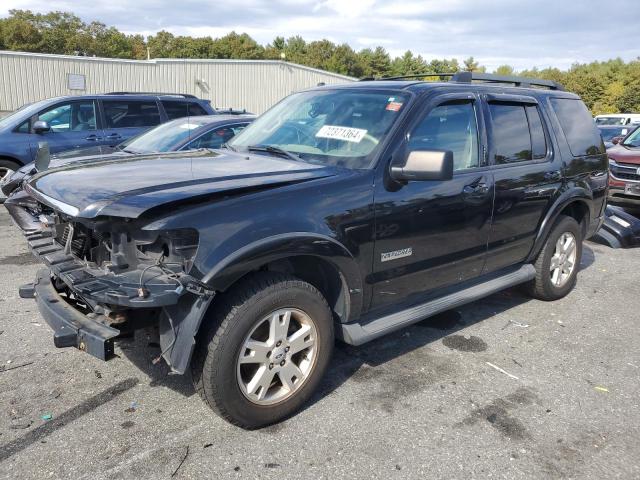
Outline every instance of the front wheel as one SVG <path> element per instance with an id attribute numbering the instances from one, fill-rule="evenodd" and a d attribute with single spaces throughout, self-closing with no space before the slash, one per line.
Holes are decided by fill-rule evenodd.
<path id="1" fill-rule="evenodd" d="M 529 285 L 529 291 L 532 296 L 542 300 L 551 301 L 564 297 L 572 290 L 576 283 L 582 252 L 582 234 L 580 226 L 573 217 L 561 216 L 557 221 L 535 262 L 536 276 Z"/>
<path id="2" fill-rule="evenodd" d="M 192 374 L 196 388 L 209 406 L 222 417 L 234 424 L 249 429 L 262 427 L 282 420 L 299 410 L 318 386 L 330 360 L 334 339 L 332 316 L 326 301 L 315 287 L 294 277 L 266 272 L 253 275 L 243 281 L 230 292 L 223 295 L 208 319 L 208 331 L 199 341 L 192 365 Z"/>

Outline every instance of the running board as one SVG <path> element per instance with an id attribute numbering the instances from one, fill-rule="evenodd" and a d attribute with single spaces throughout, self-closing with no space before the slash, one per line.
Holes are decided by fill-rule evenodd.
<path id="1" fill-rule="evenodd" d="M 487 281 L 413 307 L 402 311 L 378 318 L 363 325 L 356 323 L 340 325 L 341 330 L 338 334 L 344 342 L 353 345 L 361 345 L 367 342 L 425 319 L 441 312 L 475 301 L 512 286 L 526 282 L 535 278 L 535 268 L 530 264 L 526 264 L 515 271 Z"/>

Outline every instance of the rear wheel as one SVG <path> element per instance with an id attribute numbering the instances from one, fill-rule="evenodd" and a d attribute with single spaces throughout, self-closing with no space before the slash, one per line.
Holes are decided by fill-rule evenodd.
<path id="1" fill-rule="evenodd" d="M 207 332 L 199 341 L 192 365 L 192 372 L 195 386 L 203 398 L 214 411 L 232 423 L 245 428 L 258 428 L 280 421 L 299 410 L 318 386 L 330 360 L 334 339 L 332 316 L 326 301 L 315 287 L 294 277 L 272 273 L 259 273 L 243 281 L 232 291 L 221 296 L 216 308 L 211 313 Z"/>
<path id="2" fill-rule="evenodd" d="M 6 178 L 10 177 L 16 170 L 20 168 L 20 165 L 12 161 L 0 159 L 0 184 Z M 7 198 L 0 189 L 0 202 L 2 202 Z"/>
<path id="3" fill-rule="evenodd" d="M 536 298 L 549 301 L 558 299 L 567 295 L 575 286 L 582 253 L 582 235 L 580 226 L 573 217 L 561 216 L 557 221 L 534 264 L 536 271 L 536 277 L 529 285 L 529 293 Z"/>

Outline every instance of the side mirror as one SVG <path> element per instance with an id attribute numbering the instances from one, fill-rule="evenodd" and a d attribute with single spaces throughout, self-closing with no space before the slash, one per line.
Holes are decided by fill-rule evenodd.
<path id="1" fill-rule="evenodd" d="M 393 179 L 399 181 L 442 180 L 450 180 L 453 176 L 453 152 L 448 150 L 444 151 L 432 150 L 434 151 L 418 150 L 414 150 L 407 154 L 403 164 L 391 166 L 390 174 Z"/>
<path id="2" fill-rule="evenodd" d="M 50 131 L 50 126 L 47 121 L 37 120 L 33 125 L 33 131 L 37 134 L 41 134 Z"/>
<path id="3" fill-rule="evenodd" d="M 622 136 L 616 136 L 611 139 L 611 143 L 615 145 L 619 144 L 620 142 L 624 137 Z"/>

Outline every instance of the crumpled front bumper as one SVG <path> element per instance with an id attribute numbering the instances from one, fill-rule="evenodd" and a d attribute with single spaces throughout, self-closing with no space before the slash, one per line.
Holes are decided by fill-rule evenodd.
<path id="1" fill-rule="evenodd" d="M 35 298 L 39 310 L 42 316 L 54 332 L 54 345 L 59 348 L 68 347 L 75 347 L 92 355 L 102 360 L 107 360 L 113 356 L 114 350 L 113 339 L 119 335 L 120 331 L 107 325 L 107 318 L 101 315 L 93 314 L 85 315 L 66 302 L 55 288 L 51 280 L 49 269 L 43 268 L 38 271 L 34 283 L 21 287 L 19 293 L 22 298 Z"/>

